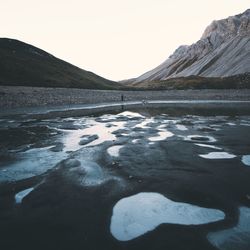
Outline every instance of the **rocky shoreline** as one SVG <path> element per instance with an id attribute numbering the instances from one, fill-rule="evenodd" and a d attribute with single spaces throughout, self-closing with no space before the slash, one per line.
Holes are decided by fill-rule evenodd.
<path id="1" fill-rule="evenodd" d="M 107 90 L 96 90 L 64 88 L 52 88 L 30 87 L 16 86 L 18 87 L 0 86 L 0 109 L 7 109 L 29 107 L 43 107 L 57 105 L 55 106 L 77 104 L 92 104 L 113 102 L 117 102 L 121 101 L 121 96 L 123 95 L 125 101 L 159 100 L 236 100 L 245 101 L 250 100 L 250 89 L 241 89 L 215 90 L 211 89 L 201 90 L 176 90 L 154 91 L 129 91 Z"/>

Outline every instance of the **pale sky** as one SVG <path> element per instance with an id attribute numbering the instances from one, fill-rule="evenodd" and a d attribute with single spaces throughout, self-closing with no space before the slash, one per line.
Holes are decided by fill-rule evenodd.
<path id="1" fill-rule="evenodd" d="M 212 20 L 216 20 L 243 12 L 250 7 L 249 0 L 171 0 L 0 0 L 0 37 L 14 38 L 29 43 L 79 67 L 93 72 L 109 79 L 116 80 L 126 79 L 138 76 L 155 67 L 168 58 L 179 45 L 195 43 L 201 36 L 206 26 L 210 24 Z"/>

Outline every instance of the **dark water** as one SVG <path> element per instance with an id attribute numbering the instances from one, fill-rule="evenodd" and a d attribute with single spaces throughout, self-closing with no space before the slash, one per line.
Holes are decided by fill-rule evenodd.
<path id="1" fill-rule="evenodd" d="M 140 107 L 116 107 L 103 113 L 99 110 L 94 114 L 83 115 L 79 110 L 75 113 L 66 112 L 61 113 L 1 116 L 0 123 L 0 249 L 177 249 L 250 249 L 250 108 L 247 104 L 243 105 L 230 104 L 220 105 L 171 105 L 163 106 L 159 104 Z"/>

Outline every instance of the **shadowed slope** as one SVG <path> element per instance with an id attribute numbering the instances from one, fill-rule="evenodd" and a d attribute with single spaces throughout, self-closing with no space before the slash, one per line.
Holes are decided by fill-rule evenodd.
<path id="1" fill-rule="evenodd" d="M 0 85 L 18 86 L 57 87 L 96 89 L 112 89 L 117 88 L 119 84 L 108 80 L 88 71 L 83 70 L 62 60 L 61 60 L 46 52 L 31 45 L 13 39 L 1 38 L 0 41 Z"/>

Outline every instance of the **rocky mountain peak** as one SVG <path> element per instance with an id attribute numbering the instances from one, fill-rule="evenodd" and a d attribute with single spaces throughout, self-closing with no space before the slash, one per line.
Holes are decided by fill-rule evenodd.
<path id="1" fill-rule="evenodd" d="M 243 13 L 235 16 L 231 16 L 225 19 L 213 21 L 205 30 L 201 38 L 202 39 L 210 39 L 211 43 L 216 46 L 220 45 L 221 43 L 238 35 L 245 35 L 250 34 L 250 8 Z"/>
<path id="2" fill-rule="evenodd" d="M 188 76 L 193 75 L 209 77 L 222 77 L 235 75 L 250 72 L 250 8 L 243 13 L 220 20 L 213 21 L 205 30 L 200 40 L 199 40 L 191 45 L 183 45 L 177 48 L 175 51 L 167 60 L 157 67 L 136 78 L 134 82 L 146 82 L 164 80 L 171 78 Z"/>
<path id="3" fill-rule="evenodd" d="M 181 57 L 186 56 L 192 57 L 198 55 L 203 56 L 212 50 L 218 47 L 223 43 L 228 40 L 239 35 L 250 35 L 250 8 L 243 13 L 235 16 L 231 16 L 225 19 L 213 21 L 205 30 L 200 40 L 190 46 L 186 45 L 181 45 L 169 58 L 176 58 L 176 59 Z"/>

